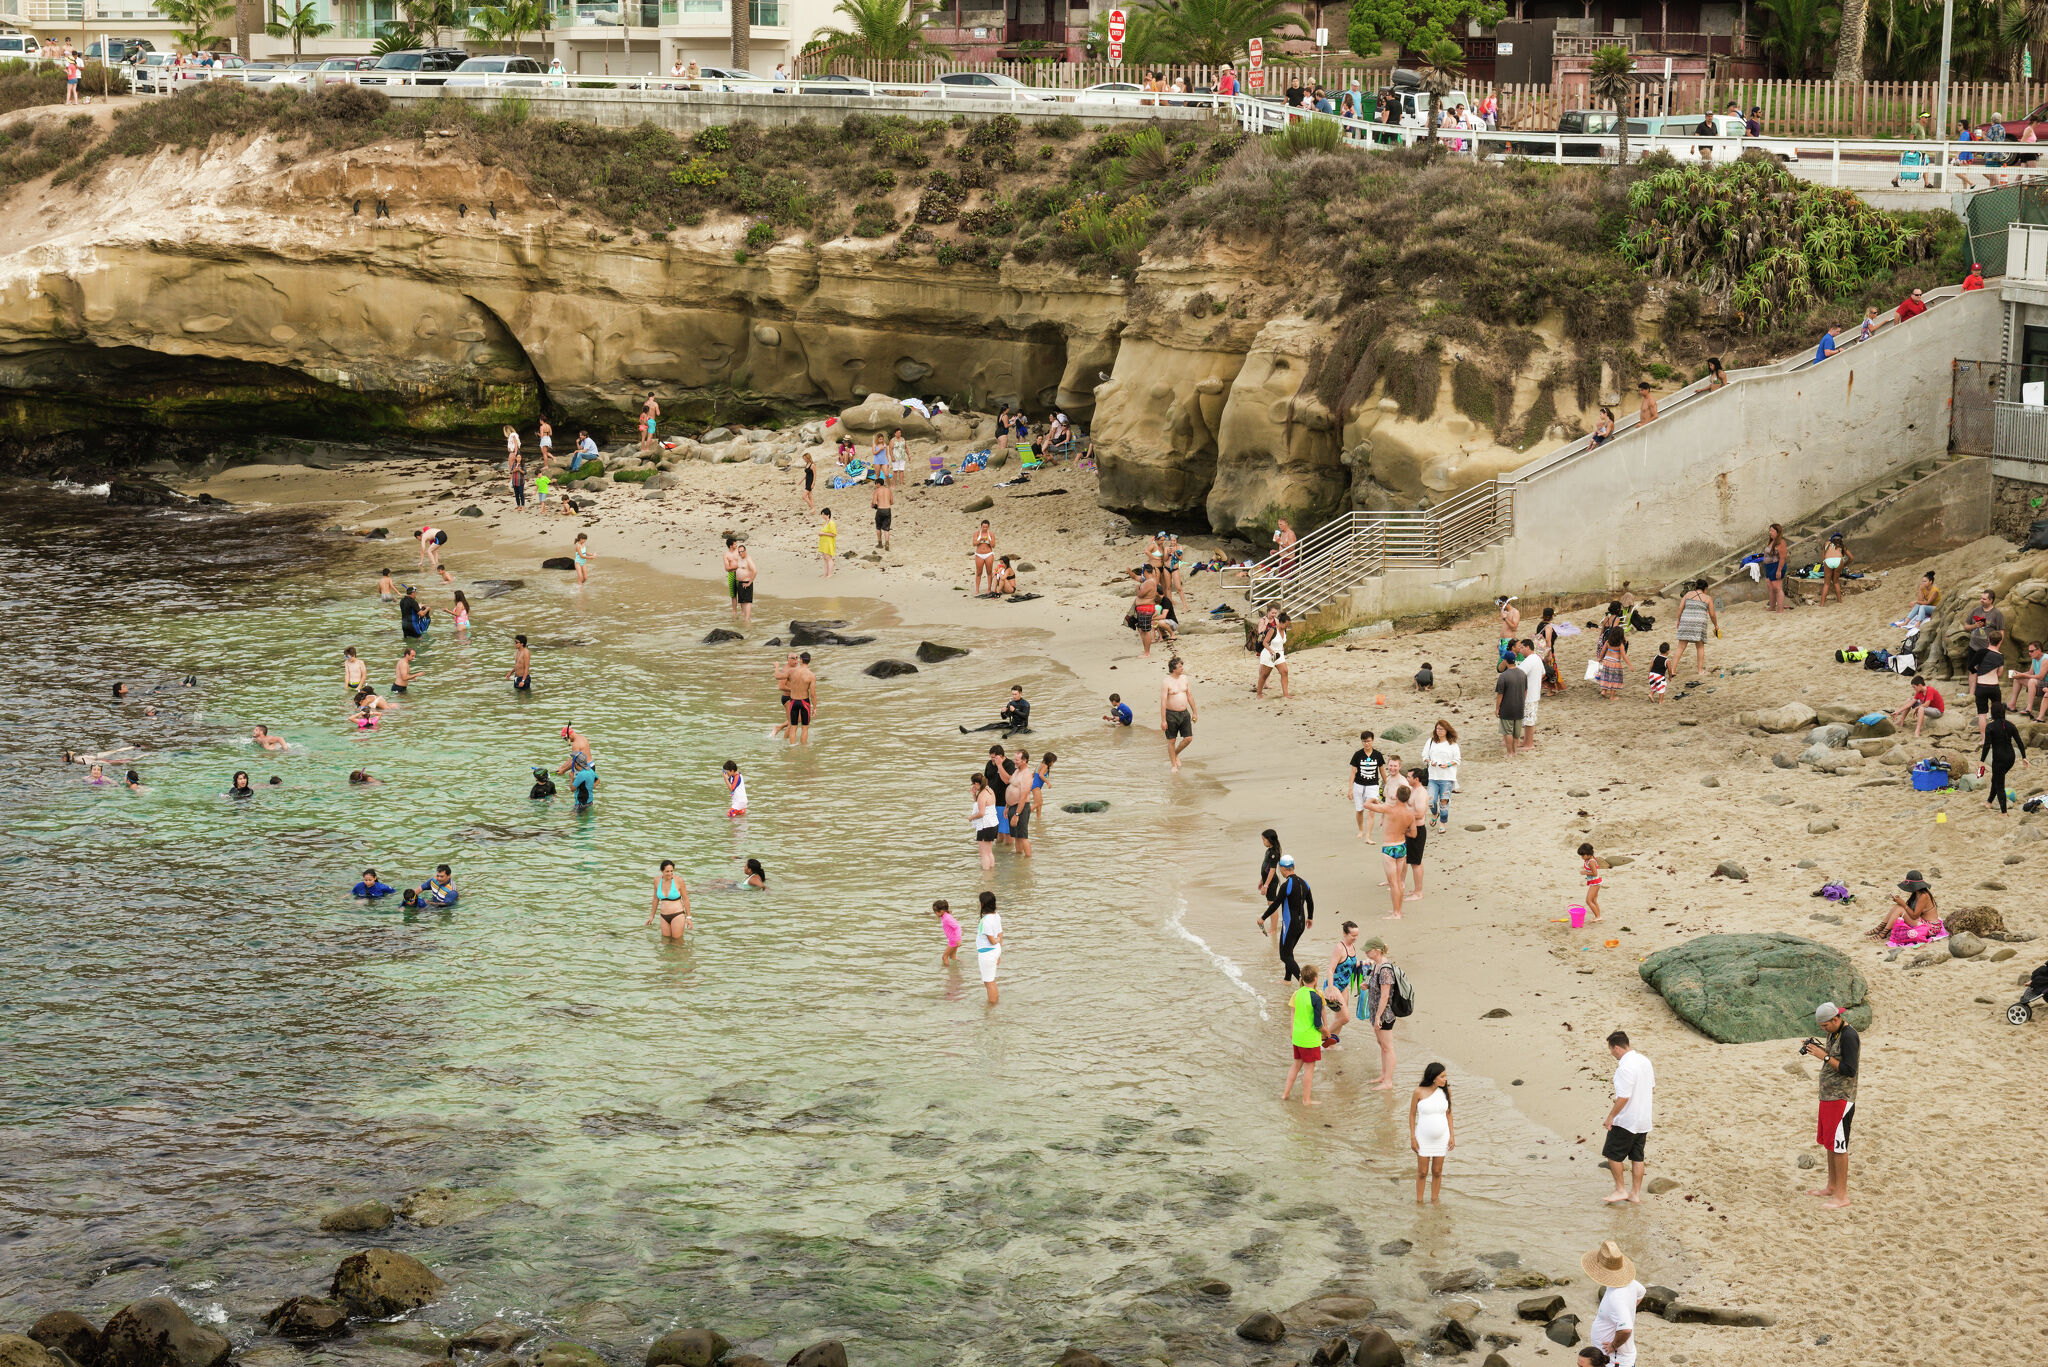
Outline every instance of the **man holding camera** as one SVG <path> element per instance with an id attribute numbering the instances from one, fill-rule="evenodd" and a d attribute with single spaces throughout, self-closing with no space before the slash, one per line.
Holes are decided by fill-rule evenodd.
<path id="1" fill-rule="evenodd" d="M 1818 1144 L 1826 1151 L 1829 1179 L 1826 1187 L 1809 1190 L 1809 1195 L 1829 1197 L 1823 1208 L 1838 1209 L 1849 1205 L 1847 1153 L 1853 1119 L 1860 1059 L 1860 1036 L 1833 1002 L 1818 1006 L 1814 1018 L 1827 1037 L 1826 1041 L 1806 1040 L 1800 1052 L 1820 1059 Z"/>

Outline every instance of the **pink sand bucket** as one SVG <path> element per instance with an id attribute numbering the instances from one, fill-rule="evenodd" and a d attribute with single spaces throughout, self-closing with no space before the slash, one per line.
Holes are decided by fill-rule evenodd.
<path id="1" fill-rule="evenodd" d="M 1584 928 L 1587 916 L 1587 909 L 1583 906 L 1574 905 L 1569 910 L 1569 922 L 1572 930 L 1579 930 Z"/>

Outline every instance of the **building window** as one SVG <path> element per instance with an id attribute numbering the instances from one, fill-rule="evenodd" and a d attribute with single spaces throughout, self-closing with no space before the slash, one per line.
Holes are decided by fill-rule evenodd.
<path id="1" fill-rule="evenodd" d="M 776 27 L 783 26 L 786 21 L 786 10 L 780 0 L 750 0 L 750 24 L 754 26 Z"/>

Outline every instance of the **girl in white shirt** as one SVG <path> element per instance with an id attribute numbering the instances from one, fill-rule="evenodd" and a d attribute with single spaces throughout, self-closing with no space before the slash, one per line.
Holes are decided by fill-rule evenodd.
<path id="1" fill-rule="evenodd" d="M 1450 799 L 1456 787 L 1457 769 L 1461 756 L 1455 729 L 1447 720 L 1440 719 L 1435 723 L 1430 740 L 1425 743 L 1422 753 L 1427 770 L 1431 811 L 1440 832 L 1447 829 Z"/>

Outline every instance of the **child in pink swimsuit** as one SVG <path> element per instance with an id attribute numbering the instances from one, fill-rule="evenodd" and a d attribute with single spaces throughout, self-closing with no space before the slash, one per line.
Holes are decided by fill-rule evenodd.
<path id="1" fill-rule="evenodd" d="M 933 902 L 932 911 L 938 918 L 947 942 L 947 948 L 942 957 L 942 965 L 952 965 L 956 960 L 957 952 L 962 940 L 963 934 L 960 924 L 950 911 L 948 902 L 942 899 Z"/>

